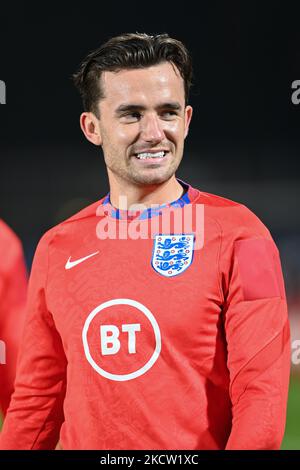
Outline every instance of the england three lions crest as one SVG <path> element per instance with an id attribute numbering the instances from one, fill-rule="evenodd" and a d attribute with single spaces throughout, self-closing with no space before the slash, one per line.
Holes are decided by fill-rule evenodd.
<path id="1" fill-rule="evenodd" d="M 160 274 L 167 277 L 171 277 L 183 273 L 191 264 L 193 259 L 194 241 L 194 234 L 181 234 L 179 235 L 155 235 L 153 251 L 151 263 L 153 268 Z"/>

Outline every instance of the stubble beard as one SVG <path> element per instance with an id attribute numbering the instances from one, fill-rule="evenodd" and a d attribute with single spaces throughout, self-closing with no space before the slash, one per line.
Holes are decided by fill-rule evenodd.
<path id="1" fill-rule="evenodd" d="M 119 165 L 119 158 L 107 158 L 105 162 L 109 169 L 116 177 L 138 186 L 148 186 L 157 184 L 161 184 L 167 181 L 174 175 L 178 168 L 182 158 L 182 155 L 180 158 L 172 156 L 173 159 L 170 164 L 166 167 L 158 168 L 161 166 L 157 163 L 157 168 L 155 169 L 156 164 L 152 164 L 153 168 L 148 168 L 138 170 L 135 166 L 131 159 L 136 158 L 131 156 L 126 165 Z"/>

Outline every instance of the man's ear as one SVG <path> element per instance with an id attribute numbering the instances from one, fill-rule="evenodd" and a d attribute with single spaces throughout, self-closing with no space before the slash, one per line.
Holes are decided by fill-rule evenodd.
<path id="1" fill-rule="evenodd" d="M 189 127 L 192 117 L 193 112 L 193 108 L 189 105 L 185 107 L 185 128 L 184 139 L 188 135 Z"/>
<path id="2" fill-rule="evenodd" d="M 83 112 L 80 117 L 80 126 L 86 138 L 95 145 L 99 146 L 102 144 L 102 140 L 100 130 L 99 121 L 97 117 L 91 112 Z"/>

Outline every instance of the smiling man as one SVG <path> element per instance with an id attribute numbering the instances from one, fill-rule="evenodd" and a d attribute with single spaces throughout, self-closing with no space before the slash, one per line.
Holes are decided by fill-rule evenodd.
<path id="1" fill-rule="evenodd" d="M 123 68 L 119 70 L 103 70 L 101 77 L 100 103 L 93 112 L 84 112 L 81 117 L 81 127 L 88 140 L 95 144 L 102 146 L 109 179 L 111 203 L 118 208 L 119 196 L 126 195 L 128 205 L 142 203 L 146 205 L 173 201 L 179 198 L 183 192 L 182 185 L 175 179 L 175 173 L 182 159 L 184 142 L 192 115 L 192 107 L 186 104 L 185 83 L 178 69 L 171 61 L 161 61 L 157 64 L 153 58 L 147 66 L 136 68 Z M 186 56 L 186 62 L 181 64 L 188 69 L 181 71 L 186 74 L 187 87 L 189 86 L 191 70 Z M 81 90 L 82 75 L 78 74 L 76 82 Z M 183 55 L 185 50 L 178 49 Z M 182 56 L 176 60 L 185 60 Z M 90 71 L 91 80 L 94 72 Z"/>
<path id="2" fill-rule="evenodd" d="M 269 232 L 254 214 L 241 204 L 203 192 L 178 179 L 175 174 L 183 156 L 184 145 L 192 115 L 192 108 L 188 103 L 192 72 L 191 60 L 184 44 L 166 35 L 126 34 L 111 39 L 86 57 L 74 78 L 82 97 L 84 109 L 79 122 L 88 141 L 102 148 L 111 190 L 103 198 L 46 233 L 38 245 L 30 278 L 28 311 L 14 394 L 1 438 L 1 449 L 53 449 L 59 438 L 63 449 L 279 449 L 284 430 L 290 361 L 289 330 L 284 288 L 278 251 Z M 119 227 L 117 232 L 102 229 L 112 225 Z"/>

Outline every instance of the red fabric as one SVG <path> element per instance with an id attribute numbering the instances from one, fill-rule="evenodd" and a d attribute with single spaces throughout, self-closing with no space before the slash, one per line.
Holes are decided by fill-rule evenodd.
<path id="1" fill-rule="evenodd" d="M 281 273 L 271 261 L 266 272 L 267 288 L 255 288 L 255 275 L 243 274 L 246 246 L 255 258 L 256 273 L 261 275 L 270 251 L 276 253 L 274 242 L 265 226 L 245 207 L 223 198 L 193 190 L 190 206 L 193 222 L 193 234 L 200 239 L 204 232 L 204 247 L 194 251 L 192 263 L 186 270 L 173 277 L 165 277 L 152 268 L 153 241 L 150 237 L 125 239 L 124 234 L 148 233 L 150 220 L 113 220 L 114 226 L 122 239 L 98 239 L 112 219 L 95 203 L 50 231 L 42 238 L 37 249 L 30 278 L 28 312 L 16 383 L 16 388 L 0 440 L 1 449 L 53 449 L 59 438 L 64 449 L 279 449 L 284 430 L 290 362 L 289 335 L 285 295 L 276 296 L 274 272 Z M 147 364 L 156 351 L 157 355 L 151 366 L 137 377 L 118 380 L 115 376 L 132 374 Z M 143 307 L 148 316 L 131 304 L 114 304 L 115 299 L 131 300 Z M 198 204 L 204 204 L 204 224 L 197 225 Z M 157 345 L 155 327 L 161 334 L 161 349 Z M 125 330 L 128 326 L 136 328 L 133 337 Z M 105 348 L 113 345 L 115 349 L 106 355 Z M 89 255 L 93 255 L 75 265 L 71 264 Z M 256 249 L 261 250 L 264 256 L 257 256 Z M 184 211 L 183 207 L 177 207 L 173 212 Z M 165 216 L 170 208 L 162 210 Z"/>
<path id="2" fill-rule="evenodd" d="M 235 251 L 237 258 L 239 267 L 241 286 L 244 296 L 244 300 L 252 300 L 266 298 L 279 297 L 284 295 L 282 290 L 280 289 L 281 285 L 280 277 L 281 277 L 280 267 L 276 260 L 278 257 L 277 250 L 271 240 L 263 239 L 254 239 L 240 240 L 235 242 Z"/>
<path id="3" fill-rule="evenodd" d="M 21 244 L 18 238 L 4 222 L 0 220 L 0 339 L 4 345 L 3 352 L 5 352 L 4 364 L 0 364 L 0 409 L 5 416 L 13 390 L 16 371 L 16 364 L 19 344 L 22 332 L 24 319 L 27 284 L 27 274 Z"/>

